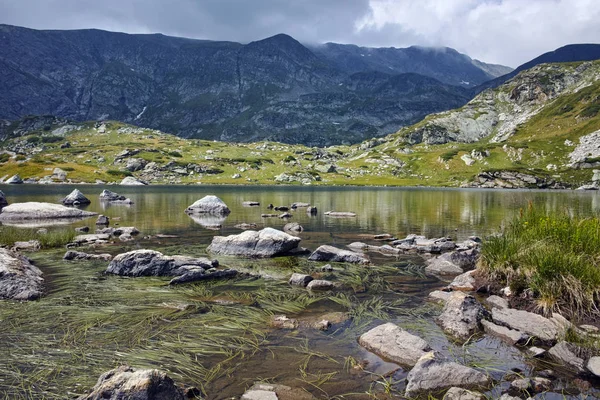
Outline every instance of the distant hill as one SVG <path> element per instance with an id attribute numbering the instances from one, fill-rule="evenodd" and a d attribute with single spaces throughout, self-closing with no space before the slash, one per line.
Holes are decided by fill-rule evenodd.
<path id="1" fill-rule="evenodd" d="M 96 30 L 50 31 L 0 25 L 0 119 L 14 120 L 30 115 L 53 115 L 77 121 L 100 120 L 116 120 L 173 133 L 181 137 L 246 142 L 268 139 L 283 142 L 322 146 L 340 143 L 356 143 L 371 137 L 382 136 L 418 121 L 428 114 L 459 107 L 473 97 L 467 88 L 480 83 L 507 69 L 477 62 L 451 49 L 434 49 L 413 47 L 406 49 L 368 49 L 369 55 L 360 56 L 361 48 L 334 44 L 308 48 L 289 36 L 282 34 L 247 44 L 168 37 L 160 34 L 134 35 Z"/>

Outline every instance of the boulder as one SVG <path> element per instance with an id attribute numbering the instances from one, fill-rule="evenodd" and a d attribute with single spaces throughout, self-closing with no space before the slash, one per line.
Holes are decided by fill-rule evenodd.
<path id="1" fill-rule="evenodd" d="M 5 183 L 8 184 L 23 184 L 23 181 L 21 177 L 17 174 L 14 175 L 6 180 Z"/>
<path id="2" fill-rule="evenodd" d="M 106 273 L 114 274 L 124 276 L 181 276 L 190 272 L 207 270 L 218 266 L 218 261 L 205 258 L 196 258 L 181 256 L 167 256 L 157 251 L 151 250 L 136 250 L 120 254 L 114 257 L 107 268 Z"/>
<path id="3" fill-rule="evenodd" d="M 97 213 L 85 211 L 79 209 L 51 203 L 33 202 L 26 202 L 24 203 L 14 203 L 3 208 L 0 212 L 0 221 L 42 220 L 67 219 L 79 219 L 86 218 L 97 215 Z"/>
<path id="4" fill-rule="evenodd" d="M 90 254 L 82 252 L 74 251 L 67 251 L 63 257 L 64 260 L 94 260 L 109 261 L 112 259 L 112 255 L 108 254 Z"/>
<path id="5" fill-rule="evenodd" d="M 451 387 L 446 393 L 443 398 L 443 400 L 484 400 L 484 396 L 480 393 L 461 388 L 455 387 Z"/>
<path id="6" fill-rule="evenodd" d="M 110 222 L 109 217 L 108 217 L 104 215 L 99 215 L 96 221 L 96 225 L 101 225 L 108 226 Z"/>
<path id="7" fill-rule="evenodd" d="M 392 323 L 385 323 L 370 330 L 359 337 L 359 344 L 383 358 L 405 366 L 413 366 L 430 348 L 428 343 L 424 340 L 406 331 L 400 327 Z"/>
<path id="8" fill-rule="evenodd" d="M 492 308 L 492 319 L 497 324 L 509 327 L 535 337 L 545 342 L 552 343 L 556 341 L 560 333 L 558 327 L 550 320 L 540 315 L 526 311 L 507 308 Z"/>
<path id="9" fill-rule="evenodd" d="M 308 290 L 330 290 L 334 288 L 334 283 L 330 281 L 326 280 L 313 280 L 309 282 L 307 286 L 306 286 Z"/>
<path id="10" fill-rule="evenodd" d="M 597 377 L 600 377 L 600 357 L 598 356 L 594 356 L 589 359 L 587 363 L 587 368 L 591 373 Z"/>
<path id="11" fill-rule="evenodd" d="M 444 361 L 438 359 L 434 352 L 429 352 L 422 356 L 407 376 L 407 383 L 405 393 L 406 397 L 414 397 L 421 393 L 429 393 L 438 391 L 442 391 L 455 386 L 462 387 L 484 387 L 490 385 L 491 379 L 488 375 L 469 367 L 464 366 L 455 362 Z"/>
<path id="12" fill-rule="evenodd" d="M 318 211 L 317 207 L 311 206 L 313 207 L 307 207 L 306 209 L 306 213 L 312 216 L 313 215 L 317 215 Z"/>
<path id="13" fill-rule="evenodd" d="M 61 181 L 65 181 L 68 173 L 60 168 L 54 168 L 52 176 L 52 178 Z"/>
<path id="14" fill-rule="evenodd" d="M 15 252 L 0 247 L 0 299 L 23 300 L 35 300 L 42 296 L 44 280 L 42 276 L 42 272 L 36 267 L 25 257 Z"/>
<path id="15" fill-rule="evenodd" d="M 585 373 L 585 361 L 577 355 L 578 351 L 577 346 L 574 345 L 565 341 L 560 341 L 554 346 L 548 350 L 548 354 L 554 359 L 558 362 L 568 367 L 572 370 L 578 373 Z"/>
<path id="16" fill-rule="evenodd" d="M 101 375 L 91 393 L 79 397 L 78 400 L 119 400 L 123 399 L 140 400 L 184 400 L 184 396 L 183 391 L 176 386 L 173 380 L 164 373 L 155 369 L 137 369 L 127 366 L 121 366 Z"/>
<path id="17" fill-rule="evenodd" d="M 0 209 L 8 205 L 8 202 L 6 198 L 4 193 L 1 190 L 0 193 Z"/>
<path id="18" fill-rule="evenodd" d="M 105 189 L 106 190 L 103 190 L 99 196 L 100 201 L 115 202 L 126 202 L 127 200 L 132 203 L 133 203 L 131 200 L 122 195 L 120 195 L 116 193 Z"/>
<path id="19" fill-rule="evenodd" d="M 61 200 L 62 203 L 66 205 L 81 205 L 90 204 L 91 202 L 82 192 L 77 189 L 74 189 L 71 193 Z"/>
<path id="20" fill-rule="evenodd" d="M 462 292 L 453 292 L 446 302 L 442 313 L 437 320 L 445 332 L 461 340 L 465 340 L 481 330 L 481 321 L 486 316 L 487 312 L 475 298 Z"/>
<path id="21" fill-rule="evenodd" d="M 428 260 L 425 271 L 431 274 L 461 274 L 467 271 L 475 268 L 479 255 L 479 250 L 475 248 L 467 250 L 461 251 L 458 250 L 445 253 L 435 258 Z"/>
<path id="22" fill-rule="evenodd" d="M 289 232 L 299 233 L 303 231 L 303 228 L 299 223 L 293 222 L 289 223 L 287 223 L 283 228 L 284 231 Z"/>
<path id="23" fill-rule="evenodd" d="M 482 320 L 481 323 L 483 327 L 485 332 L 490 335 L 496 337 L 509 344 L 514 345 L 518 343 L 523 343 L 530 339 L 528 335 L 516 330 L 513 330 L 509 328 L 497 325 L 491 322 L 486 320 Z"/>
<path id="24" fill-rule="evenodd" d="M 491 306 L 493 308 L 500 308 L 502 309 L 509 308 L 509 304 L 507 300 L 501 297 L 496 295 L 491 295 L 493 296 L 490 296 L 485 300 L 487 304 Z"/>
<path id="25" fill-rule="evenodd" d="M 136 186 L 147 185 L 147 183 L 136 178 L 131 176 L 128 176 L 123 179 L 120 184 L 122 185 L 129 186 Z"/>
<path id="26" fill-rule="evenodd" d="M 310 275 L 306 275 L 297 273 L 293 273 L 288 283 L 291 285 L 306 287 L 313 279 Z"/>
<path id="27" fill-rule="evenodd" d="M 188 207 L 185 211 L 188 214 L 205 214 L 226 215 L 230 214 L 230 210 L 227 206 L 221 199 L 216 196 L 212 195 L 208 195 L 198 200 Z"/>
<path id="28" fill-rule="evenodd" d="M 16 241 L 13 245 L 11 249 L 14 251 L 39 251 L 41 248 L 41 243 L 37 240 L 30 240 L 28 241 Z"/>
<path id="29" fill-rule="evenodd" d="M 329 245 L 322 245 L 315 250 L 308 258 L 311 261 L 338 262 L 342 262 L 364 264 L 369 264 L 370 261 L 362 254 L 347 250 L 343 250 Z"/>
<path id="30" fill-rule="evenodd" d="M 208 248 L 211 253 L 216 254 L 249 257 L 260 257 L 258 258 L 272 257 L 285 254 L 297 248 L 302 239 L 272 228 L 265 228 L 259 231 L 248 230 L 237 235 L 231 235 L 226 237 L 220 236 L 213 237 L 212 242 Z"/>
<path id="31" fill-rule="evenodd" d="M 450 283 L 448 287 L 453 290 L 464 291 L 468 292 L 473 291 L 477 288 L 475 287 L 476 281 L 473 275 L 476 270 L 472 270 L 464 273 L 454 278 L 454 280 Z"/>

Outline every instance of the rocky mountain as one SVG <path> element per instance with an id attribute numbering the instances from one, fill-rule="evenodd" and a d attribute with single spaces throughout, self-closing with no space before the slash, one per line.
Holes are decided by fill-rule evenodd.
<path id="1" fill-rule="evenodd" d="M 0 25 L 0 118 L 14 120 L 27 115 L 53 115 L 77 121 L 98 120 L 116 120 L 173 133 L 183 137 L 245 142 L 267 139 L 281 142 L 323 146 L 338 143 L 355 143 L 370 137 L 381 136 L 418 121 L 428 114 L 461 106 L 473 96 L 464 86 L 480 83 L 505 70 L 501 67 L 486 65 L 450 49 L 369 49 L 372 61 L 360 63 L 355 49 L 341 45 L 330 44 L 318 49 L 306 47 L 287 35 L 280 35 L 247 44 L 177 38 L 160 35 L 133 35 L 95 30 L 45 31 Z"/>

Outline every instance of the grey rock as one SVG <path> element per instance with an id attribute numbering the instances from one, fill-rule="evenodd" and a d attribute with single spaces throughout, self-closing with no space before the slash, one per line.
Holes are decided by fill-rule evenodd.
<path id="1" fill-rule="evenodd" d="M 451 387 L 446 393 L 443 398 L 443 400 L 483 400 L 484 396 L 480 393 L 461 388 L 455 387 Z"/>
<path id="2" fill-rule="evenodd" d="M 486 316 L 487 312 L 475 298 L 462 292 L 453 292 L 446 303 L 442 312 L 437 321 L 441 326 L 445 332 L 461 340 L 465 340 L 481 330 L 481 320 Z"/>
<path id="3" fill-rule="evenodd" d="M 587 363 L 587 368 L 591 373 L 597 377 L 600 377 L 600 357 L 598 356 L 593 356 L 592 358 L 591 356 Z"/>
<path id="4" fill-rule="evenodd" d="M 567 366 L 575 371 L 579 373 L 585 372 L 585 361 L 577 355 L 577 347 L 570 343 L 564 341 L 560 341 L 554 346 L 548 350 L 548 354 L 554 359 L 560 363 Z"/>
<path id="5" fill-rule="evenodd" d="M 0 193 L 0 209 L 8 205 L 8 202 L 6 198 L 4 193 L 1 190 Z"/>
<path id="6" fill-rule="evenodd" d="M 278 329 L 287 329 L 292 330 L 297 328 L 299 324 L 297 320 L 292 318 L 289 318 L 284 315 L 273 315 L 271 319 L 271 326 Z"/>
<path id="7" fill-rule="evenodd" d="M 30 240 L 28 241 L 16 241 L 13 245 L 11 249 L 14 251 L 39 251 L 41 248 L 41 243 L 37 240 Z"/>
<path id="8" fill-rule="evenodd" d="M 501 297 L 496 295 L 491 295 L 493 296 L 489 296 L 486 300 L 486 303 L 490 305 L 492 307 L 504 309 L 509 308 L 509 304 L 507 300 Z"/>
<path id="9" fill-rule="evenodd" d="M 519 397 L 512 396 L 507 393 L 505 393 L 498 399 L 501 400 L 523 400 Z"/>
<path id="10" fill-rule="evenodd" d="M 555 342 L 560 334 L 559 330 L 553 322 L 543 316 L 526 311 L 507 308 L 503 309 L 497 308 L 492 308 L 492 319 L 497 324 L 509 327 L 535 337 L 545 342 Z"/>
<path id="11" fill-rule="evenodd" d="M 62 203 L 66 205 L 79 205 L 90 204 L 91 202 L 82 192 L 77 189 L 74 189 L 71 193 L 61 200 Z"/>
<path id="12" fill-rule="evenodd" d="M 256 383 L 242 395 L 241 400 L 275 400 L 279 399 L 284 400 L 314 400 L 315 398 L 308 392 L 301 388 L 293 388 L 285 385 L 261 383 Z"/>
<path id="13" fill-rule="evenodd" d="M 108 254 L 90 254 L 82 252 L 68 250 L 63 257 L 64 260 L 95 260 L 108 261 L 112 260 L 112 255 Z"/>
<path id="14" fill-rule="evenodd" d="M 306 287 L 313 279 L 310 275 L 306 275 L 297 273 L 293 273 L 288 283 L 291 285 Z"/>
<path id="15" fill-rule="evenodd" d="M 224 215 L 228 215 L 231 211 L 227 206 L 221 199 L 216 196 L 212 195 L 208 195 L 198 200 L 188 207 L 185 212 L 189 214 L 207 214 Z"/>
<path id="16" fill-rule="evenodd" d="M 42 297 L 44 281 L 41 271 L 36 267 L 25 257 L 15 252 L 0 247 L 0 299 L 23 300 L 34 300 Z"/>
<path id="17" fill-rule="evenodd" d="M 239 223 L 241 224 L 237 224 L 233 227 L 240 229 L 245 230 L 254 230 L 258 228 L 258 225 L 254 223 Z"/>
<path id="18" fill-rule="evenodd" d="M 322 265 L 321 270 L 323 272 L 331 272 L 333 271 L 333 267 L 329 264 L 327 264 L 323 266 Z"/>
<path id="19" fill-rule="evenodd" d="M 132 201 L 124 196 L 114 192 L 104 189 L 99 196 L 100 201 L 115 202 L 123 202 L 130 201 L 128 202 L 133 203 Z"/>
<path id="20" fill-rule="evenodd" d="M 340 262 L 354 263 L 363 264 L 368 264 L 370 261 L 362 254 L 351 251 L 339 249 L 335 247 L 328 245 L 323 245 L 318 248 L 307 258 L 311 261 Z"/>
<path id="21" fill-rule="evenodd" d="M 242 205 L 245 207 L 247 207 L 260 206 L 260 202 L 256 201 L 243 201 Z"/>
<path id="22" fill-rule="evenodd" d="M 452 251 L 443 254 L 433 259 L 427 261 L 427 267 L 425 268 L 426 272 L 433 274 L 461 274 L 466 271 L 474 269 L 479 258 L 480 253 L 478 249 L 474 248 L 469 250 L 459 251 Z"/>
<path id="23" fill-rule="evenodd" d="M 283 213 L 279 215 L 278 214 L 278 218 L 285 219 L 291 218 L 293 215 L 287 212 L 286 212 L 284 213 Z"/>
<path id="24" fill-rule="evenodd" d="M 527 349 L 527 354 L 531 356 L 531 357 L 538 358 L 543 356 L 546 352 L 547 351 L 543 349 L 538 347 L 532 346 Z"/>
<path id="25" fill-rule="evenodd" d="M 129 158 L 128 160 L 127 158 L 125 169 L 128 171 L 133 172 L 138 171 L 144 169 L 144 168 L 147 163 L 145 160 L 138 158 Z"/>
<path id="26" fill-rule="evenodd" d="M 67 172 L 59 168 L 54 168 L 52 176 L 52 178 L 61 181 L 65 181 L 67 176 Z"/>
<path id="27" fill-rule="evenodd" d="M 310 215 L 317 215 L 318 211 L 317 207 L 313 207 L 315 206 L 311 207 L 307 207 L 306 209 L 306 213 Z"/>
<path id="28" fill-rule="evenodd" d="M 392 323 L 385 323 L 370 330 L 359 337 L 359 344 L 383 358 L 405 366 L 413 366 L 430 348 L 428 343 L 424 340 L 410 333 L 398 326 Z"/>
<path id="29" fill-rule="evenodd" d="M 445 303 L 449 300 L 452 294 L 452 292 L 437 290 L 430 293 L 429 293 L 428 297 L 431 299 L 441 301 Z"/>
<path id="30" fill-rule="evenodd" d="M 484 387 L 489 385 L 491 380 L 488 375 L 476 370 L 454 362 L 443 361 L 438 359 L 434 352 L 429 352 L 421 357 L 407 376 L 407 383 L 405 393 L 406 397 L 413 397 L 421 393 L 440 391 L 454 386 L 463 387 Z"/>
<path id="31" fill-rule="evenodd" d="M 515 380 L 511 382 L 511 387 L 517 390 L 524 391 L 528 391 L 531 387 L 531 380 L 528 378 L 521 378 L 519 379 L 515 379 Z"/>
<path id="32" fill-rule="evenodd" d="M 283 230 L 287 232 L 291 232 L 298 233 L 303 231 L 304 230 L 302 226 L 298 223 L 294 222 L 290 223 L 286 223 L 288 224 L 284 225 Z"/>
<path id="33" fill-rule="evenodd" d="M 96 225 L 104 225 L 108 226 L 110 222 L 109 217 L 108 217 L 104 215 L 99 215 L 96 221 Z"/>
<path id="34" fill-rule="evenodd" d="M 310 207 L 310 203 L 302 202 L 293 202 L 290 207 L 293 209 L 300 208 L 306 208 Z"/>
<path id="35" fill-rule="evenodd" d="M 334 283 L 330 281 L 326 280 L 311 280 L 306 287 L 307 287 L 308 290 L 330 290 L 334 288 Z"/>
<path id="36" fill-rule="evenodd" d="M 101 375 L 96 384 L 90 393 L 79 397 L 78 400 L 119 400 L 123 399 L 140 400 L 184 400 L 183 391 L 177 387 L 173 380 L 164 373 L 155 369 L 137 369 L 127 366 L 122 366 L 105 373 Z"/>
<path id="37" fill-rule="evenodd" d="M 498 338 L 509 344 L 514 345 L 518 343 L 522 343 L 526 342 L 529 338 L 529 336 L 519 331 L 515 330 L 502 326 L 500 326 L 486 320 L 482 320 L 481 323 L 483 327 L 485 332 L 490 335 Z"/>
<path id="38" fill-rule="evenodd" d="M 272 228 L 265 228 L 260 231 L 249 230 L 237 235 L 231 235 L 226 237 L 218 236 L 213 237 L 211 244 L 207 249 L 214 254 L 231 255 L 247 257 L 272 257 L 285 254 L 297 248 L 302 239 Z"/>
<path id="39" fill-rule="evenodd" d="M 86 233 L 90 231 L 88 230 L 90 230 L 88 226 L 82 226 L 84 227 L 79 227 L 75 228 L 75 231 L 77 232 Z"/>
<path id="40" fill-rule="evenodd" d="M 136 186 L 147 185 L 147 183 L 138 179 L 134 177 L 128 176 L 123 179 L 120 184 L 126 186 Z"/>
<path id="41" fill-rule="evenodd" d="M 182 266 L 181 270 L 177 272 L 182 274 L 170 280 L 169 285 L 174 285 L 207 280 L 224 279 L 233 278 L 238 275 L 238 271 L 233 269 L 217 270 L 206 270 L 192 266 Z M 184 272 L 187 268 L 188 272 Z"/>
<path id="42" fill-rule="evenodd" d="M 17 174 L 15 175 L 14 175 L 5 181 L 6 184 L 23 184 L 23 181 L 21 177 Z"/>
<path id="43" fill-rule="evenodd" d="M 96 234 L 84 234 L 75 236 L 72 243 L 76 245 L 83 245 L 94 244 L 104 242 L 108 242 L 112 236 L 110 234 L 100 233 Z"/>
<path id="44" fill-rule="evenodd" d="M 454 278 L 454 280 L 449 284 L 449 288 L 453 290 L 464 291 L 468 292 L 476 289 L 475 285 L 476 281 L 473 276 L 474 270 L 468 271 Z"/>
<path id="45" fill-rule="evenodd" d="M 97 215 L 97 213 L 85 211 L 74 208 L 56 204 L 36 202 L 27 202 L 25 203 L 14 203 L 3 208 L 0 212 L 0 221 L 40 220 L 69 219 L 79 219 L 86 218 Z"/>
<path id="46" fill-rule="evenodd" d="M 157 251 L 151 250 L 135 250 L 129 252 L 120 254 L 114 257 L 107 268 L 106 273 L 114 274 L 124 276 L 181 276 L 191 272 L 208 270 L 218 266 L 217 260 L 210 260 L 206 258 L 196 258 L 181 256 L 166 256 Z"/>

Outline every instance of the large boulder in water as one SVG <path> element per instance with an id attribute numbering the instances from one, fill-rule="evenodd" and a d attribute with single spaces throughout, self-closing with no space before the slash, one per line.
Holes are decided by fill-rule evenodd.
<path id="1" fill-rule="evenodd" d="M 38 202 L 27 202 L 23 203 L 16 203 L 6 206 L 0 212 L 0 221 L 42 220 L 65 219 L 77 219 L 86 218 L 97 215 L 97 213 L 82 210 L 57 204 Z"/>
<path id="2" fill-rule="evenodd" d="M 400 327 L 392 323 L 385 323 L 374 328 L 359 337 L 359 344 L 371 351 L 384 358 L 399 364 L 407 366 L 414 366 L 417 362 L 430 348 L 426 341 L 416 336 L 411 334 Z"/>
<path id="3" fill-rule="evenodd" d="M 109 371 L 101 375 L 91 393 L 79 397 L 78 400 L 119 400 L 123 399 L 140 400 L 185 400 L 183 391 L 176 386 L 173 380 L 164 373 L 155 369 L 137 369 L 127 366 L 122 366 Z"/>
<path id="4" fill-rule="evenodd" d="M 188 207 L 185 212 L 188 214 L 206 214 L 227 215 L 230 213 L 230 209 L 228 207 L 219 197 L 212 195 L 208 195 L 198 200 Z"/>
<path id="5" fill-rule="evenodd" d="M 211 244 L 208 249 L 211 253 L 216 254 L 250 257 L 272 257 L 285 254 L 297 248 L 302 239 L 272 228 L 265 228 L 260 231 L 249 230 L 237 235 L 231 235 L 226 237 L 218 236 L 214 237 Z"/>
<path id="6" fill-rule="evenodd" d="M 4 193 L 1 190 L 0 193 L 0 209 L 8 205 L 8 202 L 6 198 Z"/>
<path id="7" fill-rule="evenodd" d="M 307 258 L 311 261 L 338 262 L 356 263 L 363 264 L 368 264 L 370 261 L 362 254 L 347 250 L 339 249 L 333 246 L 327 245 L 323 245 L 318 248 Z"/>
<path id="8" fill-rule="evenodd" d="M 42 276 L 42 272 L 36 267 L 31 264 L 27 258 L 22 256 L 15 252 L 0 248 L 0 299 L 25 300 L 33 300 L 41 297 L 42 293 L 44 280 Z"/>
<path id="9" fill-rule="evenodd" d="M 474 297 L 459 291 L 455 291 L 449 296 L 442 313 L 438 319 L 438 323 L 441 325 L 445 332 L 461 340 L 465 340 L 474 334 L 480 331 L 482 327 L 481 321 L 489 314 L 478 301 Z"/>
<path id="10" fill-rule="evenodd" d="M 62 203 L 66 205 L 80 205 L 90 204 L 91 202 L 82 192 L 77 189 L 74 189 L 71 193 L 61 200 Z"/>
<path id="11" fill-rule="evenodd" d="M 102 201 L 107 201 L 111 202 L 116 201 L 122 201 L 126 200 L 126 197 L 117 193 L 110 191 L 105 189 L 100 193 L 99 198 Z"/>
<path id="12" fill-rule="evenodd" d="M 106 271 L 108 273 L 125 276 L 179 276 L 194 270 L 206 270 L 218 266 L 218 261 L 205 258 L 196 258 L 181 256 L 167 256 L 157 251 L 151 250 L 136 250 L 120 254 L 114 257 L 110 263 Z"/>

